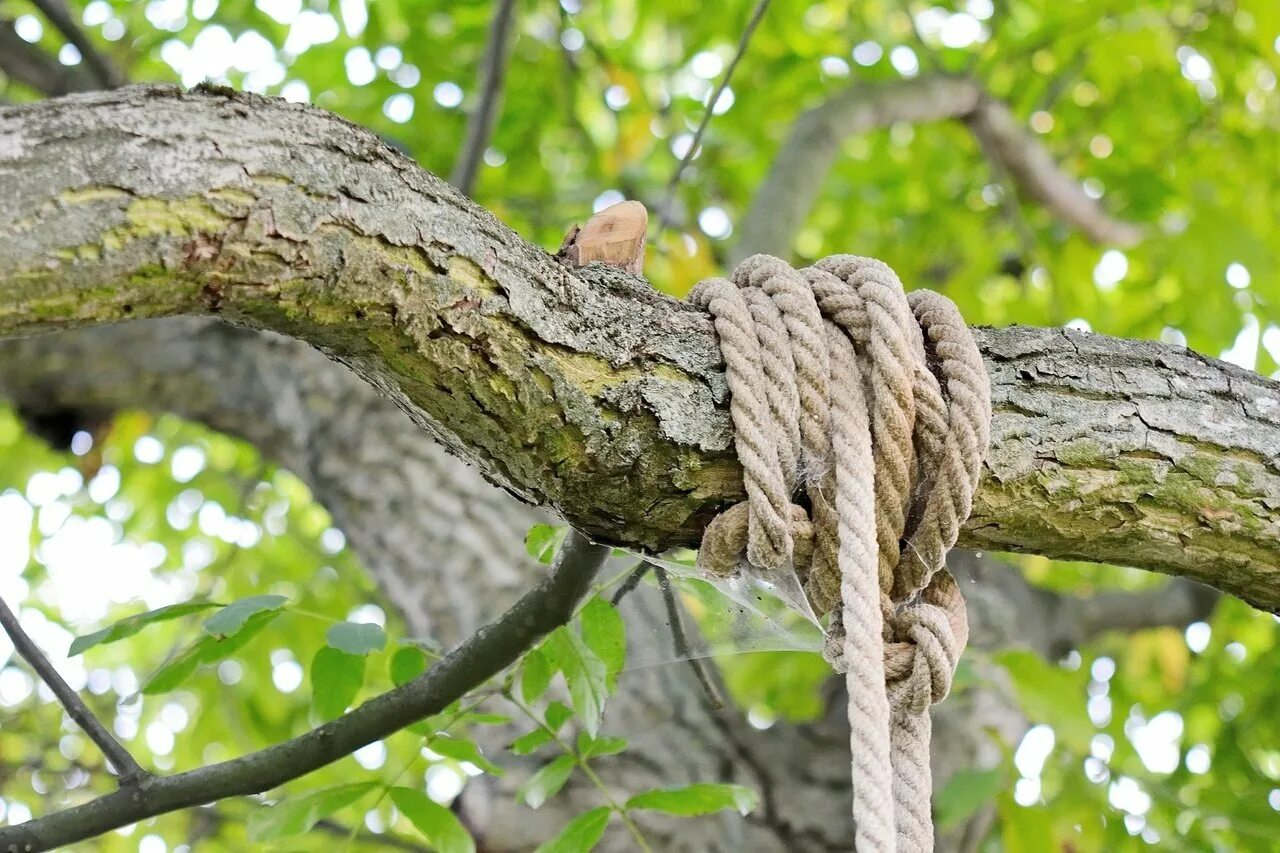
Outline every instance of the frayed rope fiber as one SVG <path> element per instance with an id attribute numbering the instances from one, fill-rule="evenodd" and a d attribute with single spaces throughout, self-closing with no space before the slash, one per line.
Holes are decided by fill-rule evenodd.
<path id="1" fill-rule="evenodd" d="M 990 434 L 990 379 L 972 334 L 952 301 L 930 290 L 907 294 L 893 269 L 874 259 L 838 254 L 800 271 L 773 257 L 756 255 L 739 264 L 731 280 L 715 278 L 697 284 L 688 299 L 712 314 L 726 368 L 737 455 L 742 463 L 747 500 L 718 515 L 704 532 L 698 565 L 713 574 L 730 575 L 743 559 L 759 570 L 795 569 L 816 612 L 833 614 L 824 655 L 848 682 L 856 850 L 880 852 L 932 850 L 929 706 L 945 697 L 968 634 L 963 598 L 943 562 L 971 508 Z"/>

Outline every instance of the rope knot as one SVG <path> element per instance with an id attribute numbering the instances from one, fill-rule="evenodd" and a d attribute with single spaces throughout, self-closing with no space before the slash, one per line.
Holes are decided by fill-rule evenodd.
<path id="1" fill-rule="evenodd" d="M 889 702 L 895 713 L 924 714 L 931 705 L 944 699 L 949 691 L 961 649 L 950 623 L 949 614 L 942 608 L 922 601 L 905 606 L 888 626 L 892 641 L 885 646 L 885 665 Z"/>
<path id="2" fill-rule="evenodd" d="M 748 554 L 750 510 L 747 502 L 734 505 L 714 518 L 705 529 L 698 556 L 698 566 L 704 570 L 719 577 L 731 576 Z M 808 515 L 802 507 L 792 504 L 789 508 L 789 532 L 792 542 L 791 564 L 801 577 L 807 572 L 812 558 L 814 530 Z"/>
<path id="3" fill-rule="evenodd" d="M 816 612 L 832 614 L 825 655 L 848 681 L 858 850 L 930 849 L 928 787 L 928 705 L 945 697 L 967 636 L 962 599 L 943 562 L 970 510 L 990 432 L 990 384 L 974 339 L 951 300 L 924 290 L 907 295 L 895 272 L 879 261 L 841 254 L 798 272 L 777 258 L 757 255 L 742 262 L 730 279 L 707 279 L 692 290 L 689 300 L 712 314 L 726 370 L 735 443 L 747 499 L 720 514 L 707 526 L 698 559 L 703 570 L 722 576 L 733 574 L 743 559 L 758 570 L 795 569 Z M 799 489 L 807 494 L 808 513 L 794 502 Z"/>

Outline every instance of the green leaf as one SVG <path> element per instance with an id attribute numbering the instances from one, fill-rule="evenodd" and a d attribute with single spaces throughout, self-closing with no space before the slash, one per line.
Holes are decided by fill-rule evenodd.
<path id="1" fill-rule="evenodd" d="M 363 683 L 366 659 L 362 656 L 349 654 L 330 647 L 323 647 L 317 652 L 312 661 L 310 672 L 314 706 L 319 717 L 326 720 L 338 717 L 353 703 Z"/>
<path id="2" fill-rule="evenodd" d="M 548 687 L 553 676 L 554 672 L 546 656 L 538 649 L 533 649 L 526 654 L 523 661 L 521 671 L 521 694 L 525 703 L 532 703 L 542 696 Z"/>
<path id="3" fill-rule="evenodd" d="M 247 829 L 249 840 L 256 842 L 264 842 L 299 835 L 310 831 L 317 822 L 342 808 L 355 802 L 380 784 L 376 781 L 370 781 L 321 790 L 300 797 L 284 799 L 270 807 L 260 807 L 250 814 Z"/>
<path id="4" fill-rule="evenodd" d="M 549 799 L 559 792 L 577 765 L 573 757 L 564 753 L 538 771 L 517 789 L 517 799 L 536 810 Z"/>
<path id="5" fill-rule="evenodd" d="M 544 649 L 564 674 L 576 715 L 587 732 L 593 736 L 597 735 L 608 693 L 608 667 L 586 644 L 578 634 L 562 626 L 548 637 Z"/>
<path id="6" fill-rule="evenodd" d="M 475 845 L 471 835 L 451 810 L 434 802 L 419 790 L 402 787 L 393 787 L 390 792 L 391 798 L 397 808 L 418 830 L 438 853 L 474 853 Z"/>
<path id="7" fill-rule="evenodd" d="M 951 827 L 959 825 L 973 815 L 984 805 L 995 798 L 1005 787 L 1005 773 L 1001 767 L 985 771 L 969 770 L 958 771 L 934 797 L 934 810 L 937 823 L 942 827 Z"/>
<path id="8" fill-rule="evenodd" d="M 68 657 L 75 656 L 95 646 L 113 643 L 132 636 L 149 625 L 167 621 L 217 606 L 215 602 L 201 601 L 192 601 L 159 608 L 122 619 L 103 629 L 74 639 L 68 651 Z"/>
<path id="9" fill-rule="evenodd" d="M 624 667 L 626 655 L 626 644 L 624 623 L 621 616 L 615 607 L 601 597 L 595 597 L 583 610 L 581 614 L 582 637 L 585 643 L 607 665 L 609 676 L 609 685 L 612 691 L 617 677 Z"/>
<path id="10" fill-rule="evenodd" d="M 426 670 L 427 660 L 426 654 L 419 648 L 412 646 L 405 646 L 398 649 L 392 656 L 389 669 L 392 682 L 398 687 L 418 677 Z"/>
<path id="11" fill-rule="evenodd" d="M 504 776 L 504 771 L 484 757 L 477 745 L 468 739 L 449 736 L 439 736 L 427 740 L 427 747 L 441 756 L 462 762 L 469 762 L 484 771 L 496 776 Z"/>
<path id="12" fill-rule="evenodd" d="M 526 536 L 525 541 L 526 550 L 533 557 L 543 564 L 551 564 L 557 549 L 567 534 L 567 527 L 557 527 L 542 523 L 533 525 Z"/>
<path id="13" fill-rule="evenodd" d="M 553 740 L 553 735 L 544 729 L 538 728 L 518 738 L 509 745 L 508 749 L 516 755 L 527 755 L 532 753 L 542 746 Z"/>
<path id="14" fill-rule="evenodd" d="M 589 853 L 601 839 L 612 815 L 612 808 L 600 807 L 579 815 L 569 822 L 558 835 L 536 848 L 535 853 Z"/>
<path id="15" fill-rule="evenodd" d="M 165 663 L 144 680 L 139 692 L 145 695 L 154 695 L 168 692 L 181 684 L 194 673 L 199 666 L 209 638 L 203 638 L 190 644 L 177 655 Z"/>
<path id="16" fill-rule="evenodd" d="M 245 646 L 268 625 L 281 615 L 281 610 L 267 610 L 254 613 L 236 633 L 224 639 L 213 637 L 205 637 L 200 641 L 202 648 L 201 663 L 213 663 L 226 658 Z"/>
<path id="17" fill-rule="evenodd" d="M 217 613 L 205 620 L 203 628 L 206 633 L 218 639 L 226 639 L 240 631 L 254 615 L 267 611 L 279 610 L 287 601 L 286 597 L 281 595 L 259 595 L 241 599 L 225 606 Z"/>
<path id="18" fill-rule="evenodd" d="M 680 816 L 696 816 L 708 814 L 728 808 L 735 809 L 744 816 L 754 810 L 758 802 L 758 795 L 751 789 L 738 785 L 714 783 L 697 783 L 688 786 L 647 791 L 633 797 L 626 803 L 626 808 L 653 810 Z"/>
<path id="19" fill-rule="evenodd" d="M 544 719 L 548 727 L 554 732 L 558 732 L 565 723 L 574 716 L 574 712 L 564 704 L 558 701 L 552 701 L 548 706 L 544 715 Z"/>
<path id="20" fill-rule="evenodd" d="M 371 623 L 340 622 L 330 627 L 326 634 L 326 642 L 331 647 L 352 655 L 363 655 L 382 650 L 386 644 L 386 636 L 384 630 L 378 625 Z"/>
<path id="21" fill-rule="evenodd" d="M 585 732 L 580 732 L 577 739 L 577 747 L 580 754 L 585 758 L 599 757 L 616 754 L 625 750 L 628 744 L 627 740 L 619 737 L 603 736 L 594 739 Z"/>
<path id="22" fill-rule="evenodd" d="M 494 713 L 468 713 L 463 718 L 467 723 L 478 725 L 505 725 L 512 722 L 513 718 L 507 715 Z"/>
<path id="23" fill-rule="evenodd" d="M 145 679 L 140 691 L 146 695 L 155 695 L 170 691 L 184 682 L 203 664 L 215 663 L 230 656 L 248 643 L 280 614 L 279 609 L 255 612 L 235 634 L 225 639 L 209 636 L 203 637 L 191 644 Z"/>
<path id="24" fill-rule="evenodd" d="M 1096 729 L 1087 715 L 1086 703 L 1088 676 L 1087 670 L 1069 671 L 1045 661 L 1034 653 L 1026 650 L 1011 649 L 997 654 L 996 661 L 1008 670 L 1017 692 L 1020 704 L 1032 722 L 1043 722 L 1053 727 L 1055 734 L 1062 742 L 1078 752 L 1087 754 Z"/>

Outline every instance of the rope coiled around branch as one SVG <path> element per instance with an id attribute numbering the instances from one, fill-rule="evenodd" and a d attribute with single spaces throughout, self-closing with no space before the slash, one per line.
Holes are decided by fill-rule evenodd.
<path id="1" fill-rule="evenodd" d="M 926 290 L 906 294 L 893 269 L 874 259 L 838 254 L 800 272 L 774 257 L 756 255 L 739 264 L 731 279 L 703 280 L 689 298 L 712 315 L 726 367 L 737 454 L 743 466 L 746 500 L 715 517 L 704 533 L 698 563 L 709 572 L 729 575 L 743 559 L 760 570 L 795 569 L 816 612 L 832 614 L 825 656 L 847 677 L 857 849 L 871 851 L 932 850 L 929 706 L 945 697 L 968 634 L 963 600 L 943 561 L 971 507 L 990 433 L 990 384 L 974 338 L 951 300 Z M 807 506 L 794 503 L 799 488 Z"/>

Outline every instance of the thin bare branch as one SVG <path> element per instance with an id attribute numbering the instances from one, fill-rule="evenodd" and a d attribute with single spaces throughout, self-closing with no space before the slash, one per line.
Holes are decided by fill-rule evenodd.
<path id="1" fill-rule="evenodd" d="M 703 136 L 714 113 L 715 107 L 729 84 L 736 68 L 746 51 L 752 36 L 766 13 L 770 4 L 770 0 L 759 0 L 740 37 L 735 53 L 715 89 L 706 103 L 703 116 L 684 155 L 679 162 L 668 183 L 665 196 L 658 214 L 664 227 L 672 221 L 671 211 L 675 195 L 681 176 L 698 151 Z"/>
<path id="2" fill-rule="evenodd" d="M 511 49 L 515 20 L 515 0 L 497 0 L 497 7 L 489 29 L 483 64 L 481 98 L 469 116 L 466 137 L 450 180 L 453 185 L 466 195 L 471 196 L 478 169 L 492 134 L 501 105 L 506 69 Z"/>
<path id="3" fill-rule="evenodd" d="M 703 661 L 693 656 L 689 644 L 684 628 L 679 606 L 667 570 L 653 563 L 652 567 L 661 590 L 673 640 L 674 651 L 678 659 L 686 660 L 702 689 L 709 708 L 714 711 L 720 710 L 725 706 L 706 670 Z"/>
<path id="4" fill-rule="evenodd" d="M 1208 619 L 1221 595 L 1216 590 L 1183 578 L 1174 578 L 1156 589 L 1136 592 L 1105 592 L 1075 600 L 1083 637 L 1087 639 L 1109 631 L 1128 632 L 1163 627 L 1183 628 L 1192 623 Z"/>
<path id="5" fill-rule="evenodd" d="M 1107 632 L 1130 632 L 1161 627 L 1181 628 L 1210 617 L 1220 595 L 1216 590 L 1184 578 L 1175 578 L 1157 588 L 1140 591 L 1107 591 L 1089 595 L 1063 594 L 1031 584 L 1018 569 L 989 555 L 957 550 L 948 557 L 948 566 L 961 584 L 973 616 L 975 611 L 980 612 L 974 623 L 979 627 L 970 642 L 980 648 L 1001 648 L 1013 645 L 1025 645 L 1050 659 L 1056 659 Z"/>
<path id="6" fill-rule="evenodd" d="M 1142 240 L 1143 230 L 1140 226 L 1113 218 L 1104 211 L 1098 201 L 1087 194 L 1081 183 L 1061 170 L 1045 147 L 1028 132 L 1004 103 L 985 95 L 966 122 L 988 157 L 1001 165 L 1024 196 L 1044 206 L 1069 225 L 1098 243 L 1131 246 Z"/>
<path id="7" fill-rule="evenodd" d="M 946 120 L 964 120 L 999 173 L 1006 174 L 1022 195 L 1043 206 L 1094 241 L 1124 246 L 1141 240 L 1141 227 L 1111 217 L 1088 195 L 1078 181 L 1061 170 L 1047 150 L 1015 118 L 1006 105 L 990 97 L 978 82 L 964 77 L 932 76 L 919 78 L 878 82 L 861 81 L 800 115 L 739 226 L 739 241 L 730 255 L 731 262 L 758 252 L 786 256 L 817 198 L 846 138 L 899 123 L 920 124 Z"/>
<path id="8" fill-rule="evenodd" d="M 41 851 L 71 844 L 144 819 L 229 797 L 261 793 L 298 778 L 443 709 L 508 666 L 543 636 L 570 620 L 579 601 L 587 594 L 611 550 L 571 531 L 552 571 L 493 624 L 482 629 L 418 678 L 370 700 L 345 715 L 297 737 L 239 758 L 172 776 L 147 776 L 134 786 L 19 825 L 0 828 L 0 850 Z"/>
<path id="9" fill-rule="evenodd" d="M 67 4 L 62 0 L 32 0 L 33 5 L 37 7 L 43 14 L 81 54 L 82 61 L 94 76 L 100 88 L 114 88 L 125 84 L 126 78 L 110 59 L 98 49 L 85 32 L 75 21 Z"/>
<path id="10" fill-rule="evenodd" d="M 619 587 L 611 600 L 612 605 L 617 607 L 624 598 L 636 589 L 650 570 L 652 563 L 644 561 L 637 566 Z"/>
<path id="11" fill-rule="evenodd" d="M 794 124 L 790 136 L 779 151 L 762 186 L 757 192 L 738 226 L 739 238 L 729 256 L 732 264 L 755 252 L 789 257 L 795 235 L 800 231 L 839 155 L 844 139 L 898 123 L 918 123 L 960 118 L 977 108 L 981 89 L 969 79 L 948 77 L 932 77 L 857 83 L 801 114 Z"/>
<path id="12" fill-rule="evenodd" d="M 101 750 L 117 774 L 123 787 L 131 791 L 151 777 L 87 706 L 79 696 L 61 676 L 53 665 L 23 629 L 17 617 L 4 601 L 0 599 L 0 623 L 18 653 L 32 668 L 51 690 L 70 716 Z"/>

